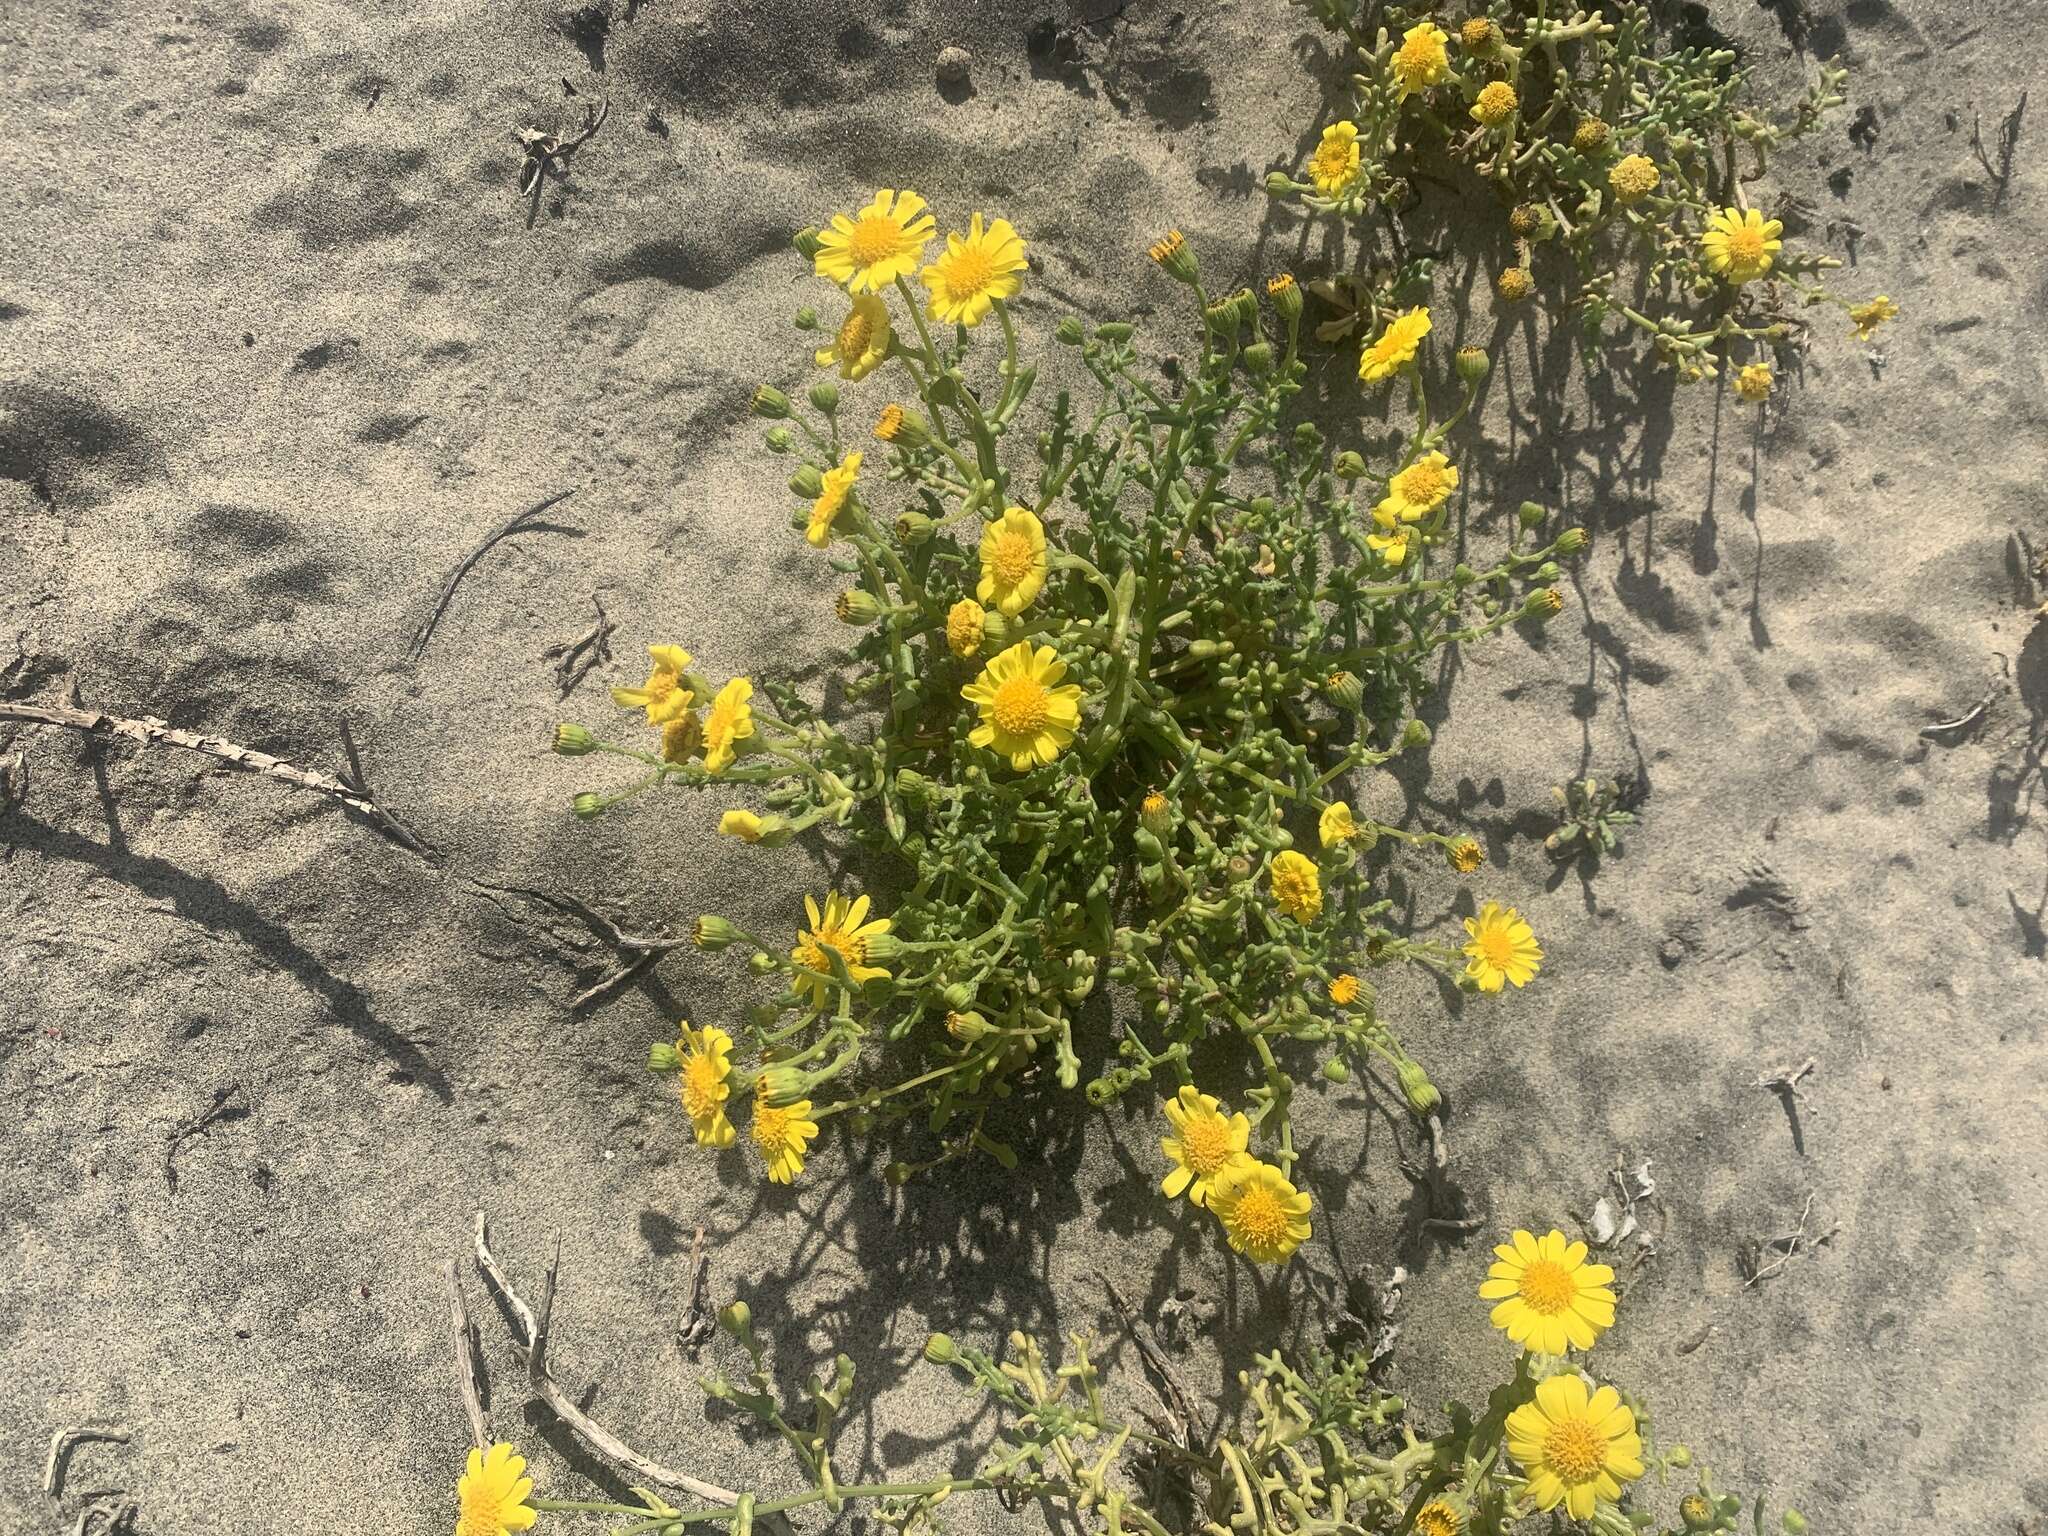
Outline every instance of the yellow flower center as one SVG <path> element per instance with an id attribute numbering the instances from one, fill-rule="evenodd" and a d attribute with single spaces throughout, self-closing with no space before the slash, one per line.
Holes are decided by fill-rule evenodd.
<path id="1" fill-rule="evenodd" d="M 1395 68 L 1405 77 L 1413 79 L 1425 76 L 1436 67 L 1440 47 L 1430 35 L 1422 35 L 1406 39 L 1395 58 Z"/>
<path id="2" fill-rule="evenodd" d="M 1321 143 L 1313 156 L 1313 171 L 1318 178 L 1326 180 L 1338 180 L 1349 174 L 1351 145 L 1338 140 Z"/>
<path id="3" fill-rule="evenodd" d="M 1561 1478 L 1570 1483 L 1580 1483 L 1589 1480 L 1601 1470 L 1605 1462 L 1606 1444 L 1590 1422 L 1582 1419 L 1572 1419 L 1555 1424 L 1548 1433 L 1544 1445 L 1544 1460 Z"/>
<path id="4" fill-rule="evenodd" d="M 1182 1145 L 1185 1163 L 1196 1175 L 1206 1178 L 1212 1176 L 1226 1165 L 1233 1153 L 1229 1126 L 1220 1117 L 1206 1116 L 1190 1120 L 1183 1130 Z"/>
<path id="5" fill-rule="evenodd" d="M 999 534 L 995 544 L 992 562 L 997 576 L 1004 584 L 1013 586 L 1020 582 L 1031 572 L 1036 560 L 1036 555 L 1032 540 L 1024 533 L 1012 530 L 1005 530 Z"/>
<path id="6" fill-rule="evenodd" d="M 1439 1500 L 1425 1506 L 1416 1516 L 1413 1527 L 1416 1536 L 1457 1536 L 1460 1523 L 1456 1511 Z"/>
<path id="7" fill-rule="evenodd" d="M 455 1536 L 499 1536 L 504 1527 L 502 1516 L 505 1512 L 504 1501 L 495 1496 L 472 1494 L 464 1498 Z"/>
<path id="8" fill-rule="evenodd" d="M 1567 1309 L 1575 1297 L 1577 1288 L 1572 1276 L 1562 1265 L 1547 1259 L 1538 1259 L 1524 1269 L 1520 1284 L 1522 1300 L 1533 1310 L 1545 1316 L 1553 1316 Z"/>
<path id="9" fill-rule="evenodd" d="M 993 286 L 996 276 L 993 262 L 988 252 L 980 246 L 968 245 L 949 255 L 943 266 L 943 274 L 948 292 L 955 298 L 970 298 L 985 292 Z"/>
<path id="10" fill-rule="evenodd" d="M 857 309 L 849 314 L 839 330 L 836 340 L 836 350 L 842 359 L 856 359 L 866 355 L 874 333 L 871 317 Z"/>
<path id="11" fill-rule="evenodd" d="M 685 1110 L 694 1119 L 708 1118 L 718 1111 L 717 1090 L 720 1080 L 715 1060 L 711 1055 L 693 1053 L 688 1059 L 682 1078 L 681 1089 Z"/>
<path id="12" fill-rule="evenodd" d="M 1030 676 L 1018 675 L 1007 679 L 998 687 L 991 706 L 993 724 L 1010 736 L 1033 736 L 1047 724 L 1050 712 L 1050 698 L 1043 685 Z"/>
<path id="13" fill-rule="evenodd" d="M 901 254 L 904 231 L 892 218 L 865 212 L 855 223 L 847 242 L 847 251 L 859 266 L 871 266 Z"/>
<path id="14" fill-rule="evenodd" d="M 1165 796 L 1157 791 L 1152 791 L 1145 796 L 1141 804 L 1141 810 L 1143 814 L 1154 816 L 1164 813 L 1168 808 L 1168 802 Z"/>
<path id="15" fill-rule="evenodd" d="M 1506 969 L 1514 957 L 1515 948 L 1505 926 L 1486 926 L 1476 937 L 1482 959 L 1496 968 Z"/>
<path id="16" fill-rule="evenodd" d="M 830 949 L 840 954 L 850 968 L 865 964 L 867 956 L 867 945 L 864 938 L 854 937 L 837 928 L 825 928 L 800 938 L 801 964 L 808 969 L 830 974 L 832 968 L 823 951 Z"/>
<path id="17" fill-rule="evenodd" d="M 1276 873 L 1273 887 L 1276 899 L 1284 907 L 1290 910 L 1304 910 L 1309 906 L 1311 899 L 1310 887 L 1306 878 L 1296 870 L 1283 868 Z"/>
<path id="18" fill-rule="evenodd" d="M 1765 239 L 1760 229 L 1745 225 L 1730 231 L 1727 241 L 1727 251 L 1732 265 L 1743 267 L 1752 267 L 1760 264 L 1765 255 Z"/>
<path id="19" fill-rule="evenodd" d="M 1347 1005 L 1356 1000 L 1361 988 L 1357 977 L 1346 972 L 1334 978 L 1329 985 L 1329 994 L 1333 1002 L 1341 1006 Z"/>
<path id="20" fill-rule="evenodd" d="M 1241 1237 L 1248 1245 L 1270 1248 L 1282 1245 L 1287 1234 L 1289 1222 L 1288 1214 L 1277 1193 L 1263 1186 L 1254 1186 L 1243 1193 L 1236 1206 L 1234 1222 Z"/>
<path id="21" fill-rule="evenodd" d="M 751 1133 L 757 1144 L 771 1151 L 781 1148 L 789 1141 L 789 1126 L 792 1116 L 790 1108 L 773 1106 L 763 1101 L 757 1101 L 753 1115 Z"/>
<path id="22" fill-rule="evenodd" d="M 1431 462 L 1425 460 L 1412 465 L 1399 476 L 1399 493 L 1408 503 L 1419 504 L 1430 502 L 1446 491 L 1444 471 Z"/>

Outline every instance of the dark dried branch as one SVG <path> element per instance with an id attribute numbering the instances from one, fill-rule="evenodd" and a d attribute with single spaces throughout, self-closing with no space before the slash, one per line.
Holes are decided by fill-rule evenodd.
<path id="1" fill-rule="evenodd" d="M 467 554 L 447 579 L 433 610 L 412 641 L 407 658 L 414 663 L 421 661 L 435 627 L 448 606 L 461 580 L 488 551 L 504 538 L 521 531 L 540 531 L 526 526 L 529 520 L 575 494 L 573 489 L 555 493 L 526 508 L 487 537 Z"/>

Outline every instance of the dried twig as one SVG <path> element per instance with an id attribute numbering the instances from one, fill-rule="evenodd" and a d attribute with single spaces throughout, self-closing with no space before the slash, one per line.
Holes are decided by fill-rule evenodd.
<path id="1" fill-rule="evenodd" d="M 163 1166 L 168 1185 L 172 1193 L 177 1191 L 178 1179 L 174 1160 L 183 1143 L 229 1113 L 231 1101 L 240 1093 L 239 1082 L 232 1081 L 214 1090 L 212 1104 L 198 1116 L 174 1128 L 167 1138 L 163 1159 Z"/>
<path id="2" fill-rule="evenodd" d="M 476 1449 L 487 1450 L 491 1443 L 490 1427 L 483 1404 L 470 1323 L 455 1261 L 451 1259 L 444 1262 L 443 1271 L 450 1302 L 457 1382 Z"/>
<path id="3" fill-rule="evenodd" d="M 206 755 L 236 768 L 332 798 L 362 817 L 376 830 L 411 851 L 432 859 L 435 851 L 365 793 L 328 774 L 298 767 L 250 747 L 172 727 L 158 717 L 125 718 L 80 708 L 0 701 L 0 719 L 63 727 L 97 738 L 124 737 L 148 746 L 174 746 Z"/>
<path id="4" fill-rule="evenodd" d="M 105 1425 L 82 1424 L 61 1427 L 53 1434 L 46 1462 L 43 1483 L 44 1492 L 52 1497 L 60 1496 L 62 1476 L 68 1453 L 74 1445 L 88 1441 L 103 1441 L 122 1444 L 128 1444 L 132 1434 L 126 1426 L 115 1424 Z"/>
<path id="5" fill-rule="evenodd" d="M 611 659 L 609 638 L 617 626 L 606 613 L 598 593 L 591 596 L 598 617 L 592 626 L 574 640 L 553 645 L 543 652 L 543 658 L 554 660 L 560 699 L 566 699 L 596 665 Z"/>
<path id="6" fill-rule="evenodd" d="M 1981 720 L 1999 690 L 1995 687 L 1962 715 L 1950 720 L 1938 721 L 1920 729 L 1918 734 L 1922 739 L 1940 742 L 1943 737 L 1966 732 Z"/>
<path id="7" fill-rule="evenodd" d="M 1138 1319 L 1107 1272 L 1097 1269 L 1096 1273 L 1134 1345 L 1146 1370 L 1148 1383 L 1152 1388 L 1176 1439 L 1189 1450 L 1199 1450 L 1196 1427 L 1199 1422 L 1187 1392 L 1169 1363 L 1153 1342 L 1149 1328 Z"/>
<path id="8" fill-rule="evenodd" d="M 537 530 L 525 528 L 527 521 L 575 494 L 572 489 L 555 493 L 526 508 L 486 538 L 467 554 L 447 579 L 432 612 L 416 634 L 409 649 L 408 658 L 413 664 L 421 660 L 435 627 L 450 602 L 459 583 L 468 572 L 496 543 L 516 532 Z"/>
<path id="9" fill-rule="evenodd" d="M 1746 1241 L 1738 1252 L 1738 1264 L 1745 1274 L 1744 1288 L 1752 1287 L 1782 1270 L 1794 1255 L 1830 1242 L 1840 1229 L 1838 1224 L 1824 1232 L 1810 1236 L 1806 1229 L 1814 1197 L 1810 1192 L 1805 1200 L 1796 1230 L 1760 1243 L 1753 1239 Z M 1768 1264 L 1762 1264 L 1762 1256 L 1767 1249 L 1777 1251 L 1777 1257 Z"/>
<path id="10" fill-rule="evenodd" d="M 1798 1154 L 1804 1156 L 1803 1130 L 1799 1111 L 1806 1101 L 1798 1083 L 1817 1070 L 1817 1058 L 1809 1057 L 1796 1068 L 1779 1068 L 1776 1072 L 1759 1078 L 1756 1085 L 1778 1094 L 1786 1113 L 1795 1149 Z"/>
<path id="11" fill-rule="evenodd" d="M 139 1503 L 133 1499 L 121 1500 L 105 1499 L 93 1503 L 81 1512 L 73 1528 L 73 1536 L 90 1536 L 95 1527 L 103 1520 L 105 1536 L 118 1536 L 124 1532 L 132 1532 L 139 1510 Z"/>
<path id="12" fill-rule="evenodd" d="M 476 1218 L 475 1244 L 478 1263 L 523 1328 L 525 1337 L 514 1341 L 515 1353 L 526 1361 L 530 1391 L 548 1405 L 562 1421 L 588 1445 L 643 1484 L 683 1489 L 721 1505 L 737 1504 L 737 1493 L 649 1460 L 589 1418 L 547 1370 L 546 1355 L 560 1256 L 559 1236 L 546 1274 L 538 1316 L 516 1295 L 489 1249 L 486 1219 L 480 1211 Z"/>
<path id="13" fill-rule="evenodd" d="M 530 199 L 526 227 L 532 228 L 538 213 L 544 186 L 550 177 L 561 179 L 566 177 L 570 159 L 602 126 L 608 116 L 609 103 L 607 98 L 594 107 L 585 104 L 585 127 L 579 134 L 565 139 L 562 135 L 531 129 L 517 130 L 515 134 L 522 146 L 524 157 L 520 172 L 519 189 L 522 196 Z"/>
<path id="14" fill-rule="evenodd" d="M 630 956 L 568 1002 L 572 1013 L 620 988 L 674 950 L 688 946 L 691 940 L 627 932 L 600 912 L 578 899 L 526 887 L 494 884 L 473 881 L 480 889 L 523 897 L 578 919 L 612 946 Z"/>
<path id="15" fill-rule="evenodd" d="M 1994 166 L 1981 135 L 1981 116 L 1973 112 L 1972 147 L 1981 164 L 1996 184 L 1992 209 L 1996 211 L 2003 204 L 2013 173 L 2013 161 L 2028 99 L 2027 92 L 2022 91 L 2014 108 L 2000 122 L 1998 133 L 1997 162 Z"/>
<path id="16" fill-rule="evenodd" d="M 708 1296 L 709 1255 L 705 1250 L 706 1228 L 700 1223 L 695 1230 L 689 1259 L 690 1289 L 678 1329 L 679 1342 L 692 1356 L 713 1333 L 716 1326 Z"/>

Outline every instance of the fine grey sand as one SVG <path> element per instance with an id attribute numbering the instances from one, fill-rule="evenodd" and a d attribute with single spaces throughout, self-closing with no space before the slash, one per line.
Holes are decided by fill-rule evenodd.
<path id="1" fill-rule="evenodd" d="M 1096 1335 L 1122 1401 L 1149 1401 L 1097 1270 L 1155 1317 L 1195 1391 L 1225 1406 L 1253 1352 L 1316 1341 L 1398 1263 L 1410 1272 L 1391 1381 L 1421 1413 L 1485 1394 L 1509 1358 L 1474 1294 L 1494 1234 L 1588 1217 L 1617 1161 L 1652 1165 L 1656 1251 L 1633 1267 L 1600 1367 L 1654 1406 L 1657 1433 L 1840 1532 L 2048 1529 L 2045 1203 L 2048 646 L 2028 553 L 2045 547 L 2043 181 L 2031 126 L 2001 200 L 1969 146 L 2042 71 L 2041 33 L 1983 0 L 1828 0 L 1712 9 L 1787 98 L 1829 52 L 1851 67 L 1851 104 L 1766 183 L 1855 296 L 1889 292 L 1906 315 L 1868 347 L 1833 313 L 1769 414 L 1632 364 L 1581 378 L 1539 308 L 1501 317 L 1482 286 L 1438 292 L 1447 338 L 1512 331 L 1464 465 L 1477 541 L 1526 496 L 1566 511 L 1593 535 L 1558 620 L 1461 655 L 1426 712 L 1440 736 L 1398 776 L 1412 825 L 1474 828 L 1491 860 L 1471 889 L 1522 907 L 1549 954 L 1536 985 L 1500 1000 L 1392 983 L 1386 1009 L 1450 1096 L 1451 1170 L 1482 1230 L 1426 1231 L 1399 1165 L 1413 1138 L 1352 1085 L 1302 1108 L 1318 1230 L 1292 1266 L 1254 1276 L 1199 1218 L 1160 1199 L 1155 1106 L 1040 1105 L 1016 1176 L 978 1163 L 892 1190 L 877 1175 L 894 1151 L 830 1131 L 793 1189 L 691 1145 L 670 1089 L 641 1065 L 679 1020 L 730 1020 L 755 994 L 739 964 L 682 950 L 597 1007 L 568 1009 L 613 953 L 537 889 L 673 934 L 706 909 L 779 934 L 838 868 L 822 846 L 767 853 L 714 837 L 717 801 L 674 794 L 586 827 L 566 803 L 605 774 L 543 752 L 556 719 L 614 720 L 602 683 L 638 679 L 647 642 L 686 644 L 707 674 L 829 675 L 836 579 L 787 526 L 786 473 L 745 413 L 754 386 L 808 381 L 795 306 L 828 298 L 787 238 L 885 186 L 914 186 L 953 222 L 979 207 L 1015 221 L 1038 259 L 1018 312 L 1039 352 L 1061 314 L 1138 319 L 1154 355 L 1192 346 L 1191 316 L 1143 251 L 1174 225 L 1230 285 L 1336 255 L 1259 189 L 1311 141 L 1342 70 L 1304 13 L 1278 5 L 609 4 L 602 34 L 561 6 L 15 5 L 0 20 L 0 65 L 13 87 L 0 196 L 0 695 L 149 715 L 333 772 L 347 722 L 376 795 L 444 855 L 429 862 L 309 795 L 189 755 L 0 725 L 0 758 L 25 751 L 27 800 L 0 821 L 0 1083 L 12 1108 L 0 1212 L 0 1531 L 65 1530 L 96 1490 L 126 1489 L 145 1532 L 446 1531 L 467 1430 L 453 1386 L 439 1264 L 462 1253 L 478 1207 L 528 1294 L 562 1233 L 555 1367 L 592 1413 L 644 1450 L 730 1486 L 795 1487 L 780 1452 L 707 1415 L 697 1376 L 736 1352 L 677 1348 L 691 1233 L 707 1228 L 714 1299 L 746 1298 L 790 1391 L 836 1348 L 859 1367 L 840 1476 L 964 1465 L 973 1404 L 917 1356 L 931 1327 L 992 1346 L 1013 1326 Z M 520 1392 L 502 1320 L 471 1278 L 499 1426 L 557 1498 L 622 1485 Z M 1590 879 L 1543 855 L 1552 783 L 1625 769 L 1648 780 L 1641 825 Z M 514 130 L 572 128 L 600 96 L 611 115 L 527 228 Z M 523 506 L 575 492 L 468 572 L 417 663 L 407 650 L 456 562 Z M 548 650 L 589 627 L 600 594 L 616 657 L 560 703 Z M 133 1440 L 74 1452 L 61 1505 L 39 1488 L 51 1432 L 119 1420 Z M 1400 888 L 1421 928 L 1454 934 L 1456 879 L 1412 860 Z M 1738 1252 L 1800 1224 L 1823 1242 L 1746 1287 Z M 961 1529 L 1028 1529 L 1039 1517 L 961 1500 Z M 1811 1058 L 1796 1123 L 1760 1077 Z M 229 1089 L 217 1118 L 166 1158 L 168 1139 Z M 972 52 L 966 82 L 936 78 L 947 46 Z"/>

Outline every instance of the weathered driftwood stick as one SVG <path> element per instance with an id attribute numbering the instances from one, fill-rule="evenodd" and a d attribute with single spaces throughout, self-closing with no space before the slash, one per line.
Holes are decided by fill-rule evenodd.
<path id="1" fill-rule="evenodd" d="M 125 1426 L 81 1424 L 61 1427 L 53 1434 L 46 1462 L 43 1484 L 45 1493 L 53 1497 L 58 1496 L 66 1457 L 71 1447 L 83 1441 L 104 1441 L 125 1444 L 131 1440 L 130 1432 Z"/>
<path id="2" fill-rule="evenodd" d="M 415 635 L 408 652 L 408 660 L 415 663 L 422 659 L 433 632 L 463 578 L 476 563 L 501 540 L 517 532 L 529 531 L 526 522 L 576 493 L 573 488 L 550 495 L 523 510 L 488 536 L 465 556 L 445 582 L 433 610 Z"/>
<path id="3" fill-rule="evenodd" d="M 416 835 L 370 798 L 329 774 L 306 769 L 237 743 L 176 728 L 156 717 L 126 718 L 74 707 L 0 701 L 0 719 L 72 729 L 97 738 L 123 737 L 147 746 L 172 746 L 206 755 L 236 768 L 332 798 L 360 815 L 379 831 L 410 850 L 430 858 L 434 854 Z"/>
<path id="4" fill-rule="evenodd" d="M 482 1402 L 468 1316 L 455 1261 L 451 1259 L 444 1262 L 443 1271 L 450 1302 L 456 1376 L 463 1404 L 470 1424 L 473 1442 L 478 1450 L 488 1450 L 491 1440 L 489 1424 Z"/>
<path id="5" fill-rule="evenodd" d="M 735 1505 L 739 1496 L 730 1490 L 661 1465 L 641 1455 L 584 1414 L 547 1368 L 546 1353 L 560 1257 L 559 1234 L 546 1275 L 538 1318 L 515 1293 L 489 1249 L 486 1219 L 481 1211 L 476 1216 L 476 1250 L 479 1265 L 525 1331 L 525 1339 L 515 1339 L 515 1351 L 526 1360 L 529 1387 L 566 1424 L 593 1449 L 643 1484 L 683 1489 L 716 1504 Z"/>

